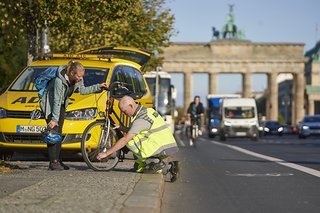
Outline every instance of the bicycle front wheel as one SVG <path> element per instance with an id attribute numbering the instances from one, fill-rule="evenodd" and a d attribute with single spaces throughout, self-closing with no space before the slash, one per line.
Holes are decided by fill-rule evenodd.
<path id="1" fill-rule="evenodd" d="M 85 130 L 82 137 L 81 146 L 82 155 L 84 160 L 88 166 L 90 168 L 96 171 L 108 171 L 112 169 L 118 164 L 120 151 L 114 153 L 110 156 L 101 160 L 97 160 L 97 156 L 99 152 L 104 152 L 112 147 L 116 142 L 118 138 L 115 131 L 111 128 L 107 126 L 104 121 L 95 121 L 89 125 Z"/>
<path id="2" fill-rule="evenodd" d="M 192 128 L 192 139 L 195 140 L 197 136 L 197 132 L 196 127 L 197 129 L 196 125 L 193 125 Z"/>

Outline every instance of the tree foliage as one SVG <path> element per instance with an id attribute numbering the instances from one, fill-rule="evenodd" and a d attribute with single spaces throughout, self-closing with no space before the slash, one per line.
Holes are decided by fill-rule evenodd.
<path id="1" fill-rule="evenodd" d="M 0 3 L 0 60 L 1 64 L 0 69 L 0 86 L 7 83 L 7 80 L 3 78 L 2 73 L 14 72 L 16 74 L 16 67 L 10 65 L 10 57 L 12 54 L 19 55 L 19 62 L 15 66 L 21 66 L 26 64 L 26 51 L 33 55 L 40 50 L 39 40 L 45 21 L 47 21 L 50 33 L 50 48 L 52 52 L 59 53 L 71 53 L 90 48 L 104 46 L 128 46 L 146 49 L 156 52 L 160 52 L 162 47 L 168 45 L 171 37 L 176 33 L 173 28 L 174 18 L 169 8 L 165 8 L 165 0 L 45 0 L 2 0 Z"/>

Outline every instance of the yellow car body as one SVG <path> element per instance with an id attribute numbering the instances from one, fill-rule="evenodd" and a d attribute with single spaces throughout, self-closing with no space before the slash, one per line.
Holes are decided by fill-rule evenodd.
<path id="1" fill-rule="evenodd" d="M 141 71 L 141 67 L 147 62 L 150 57 L 150 53 L 134 48 L 115 48 L 109 47 L 110 53 L 106 52 L 107 56 L 100 54 L 55 55 L 48 60 L 39 60 L 35 61 L 25 68 L 8 88 L 0 97 L 0 152 L 15 151 L 22 151 L 38 149 L 46 149 L 46 145 L 41 139 L 41 131 L 46 125 L 43 115 L 37 120 L 31 119 L 31 112 L 39 113 L 40 108 L 39 103 L 38 92 L 32 82 L 35 76 L 29 73 L 41 72 L 48 67 L 65 65 L 72 59 L 80 62 L 84 66 L 86 70 L 84 78 L 84 83 L 97 83 L 106 82 L 108 85 L 114 81 L 125 81 L 130 88 L 127 88 L 133 93 L 139 93 L 138 97 L 136 101 L 145 106 L 149 107 L 153 106 L 151 94 L 146 82 L 142 76 Z M 62 150 L 80 151 L 82 134 L 88 125 L 97 120 L 104 120 L 106 107 L 107 95 L 107 91 L 102 91 L 104 92 L 86 95 L 81 95 L 76 92 L 70 97 L 62 132 L 64 139 L 62 143 Z M 129 125 L 130 119 L 119 111 L 118 104 L 119 100 L 115 99 L 113 106 L 113 112 L 110 116 L 115 124 Z M 142 56 L 144 60 L 132 60 L 134 56 Z M 121 57 L 118 53 L 123 53 L 128 57 Z"/>

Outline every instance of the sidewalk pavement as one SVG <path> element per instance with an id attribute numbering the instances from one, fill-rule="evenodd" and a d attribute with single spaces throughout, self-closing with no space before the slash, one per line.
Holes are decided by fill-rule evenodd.
<path id="1" fill-rule="evenodd" d="M 70 170 L 60 171 L 48 171 L 48 162 L 44 161 L 13 161 L 8 164 L 17 166 L 9 171 L 0 172 L 0 212 L 4 212 L 8 213 L 15 212 L 97 212 L 127 213 L 142 212 L 160 212 L 161 201 L 164 185 L 164 177 L 160 174 L 140 174 L 130 171 L 133 165 L 133 159 L 126 159 L 122 162 L 119 162 L 114 171 L 105 172 L 96 172 L 89 169 L 84 162 L 65 162 L 66 165 L 70 166 Z"/>

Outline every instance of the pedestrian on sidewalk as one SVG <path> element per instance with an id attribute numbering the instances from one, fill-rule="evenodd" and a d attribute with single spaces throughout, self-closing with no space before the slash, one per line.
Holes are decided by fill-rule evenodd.
<path id="1" fill-rule="evenodd" d="M 163 160 L 174 155 L 178 150 L 177 145 L 172 133 L 163 119 L 154 109 L 145 107 L 141 105 L 136 104 L 133 98 L 129 96 L 124 96 L 119 103 L 119 107 L 121 111 L 131 118 L 131 126 L 126 135 L 120 139 L 108 150 L 105 152 L 98 153 L 97 159 L 100 160 L 112 154 L 125 146 L 130 149 L 137 158 L 135 165 L 136 172 L 143 173 L 162 173 L 170 178 L 173 183 L 176 179 L 179 171 L 178 161 L 174 161 L 167 163 Z"/>
<path id="2" fill-rule="evenodd" d="M 60 155 L 61 151 L 61 140 L 53 141 L 55 142 L 50 143 L 50 138 L 48 138 L 49 133 L 52 133 L 49 135 L 57 136 L 62 139 L 62 129 L 64 121 L 66 109 L 68 105 L 68 98 L 73 94 L 76 89 L 79 89 L 80 94 L 88 94 L 92 93 L 101 92 L 105 89 L 109 89 L 106 83 L 97 84 L 87 87 L 84 86 L 83 77 L 85 73 L 85 69 L 81 63 L 76 61 L 70 61 L 66 67 L 59 69 L 56 77 L 52 79 L 47 83 L 45 91 L 42 98 L 40 100 L 40 107 L 45 117 L 47 125 L 47 137 L 44 138 L 47 143 L 48 156 L 50 161 L 49 166 L 49 170 L 66 170 L 70 168 L 64 164 Z"/>

